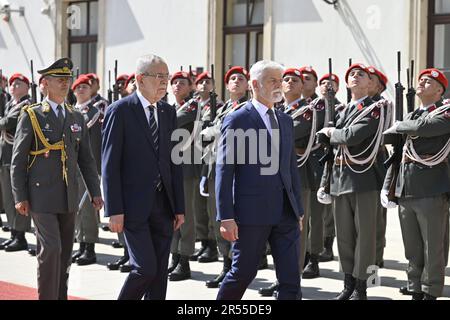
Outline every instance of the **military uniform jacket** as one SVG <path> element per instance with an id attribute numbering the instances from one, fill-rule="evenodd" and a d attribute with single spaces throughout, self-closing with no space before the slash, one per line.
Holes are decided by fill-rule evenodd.
<path id="1" fill-rule="evenodd" d="M 27 112 L 23 112 L 19 119 L 13 149 L 13 154 L 11 166 L 11 173 L 13 194 L 16 203 L 28 200 L 33 212 L 44 213 L 57 213 L 76 212 L 78 208 L 78 183 L 76 178 L 78 167 L 84 178 L 90 197 L 101 196 L 98 174 L 92 154 L 87 127 L 82 114 L 65 104 L 65 119 L 63 127 L 58 121 L 57 117 L 48 102 L 44 100 L 43 102 L 29 107 L 33 109 L 43 133 L 48 142 L 52 144 L 62 140 L 65 146 L 67 157 L 66 163 L 67 177 L 67 185 L 63 178 L 61 155 L 61 151 L 58 150 L 35 156 L 30 155 L 30 151 L 43 149 L 42 142 L 35 138 L 30 117 Z"/>
<path id="2" fill-rule="evenodd" d="M 377 178 L 377 184 L 380 190 L 382 189 L 384 180 L 387 172 L 387 170 L 384 165 L 384 162 L 388 159 L 389 155 L 387 150 L 385 146 L 382 146 L 380 152 L 378 153 L 376 163 L 375 161 L 374 166 Z M 381 100 L 384 99 L 380 94 L 377 94 L 370 98 L 376 102 Z"/>
<path id="3" fill-rule="evenodd" d="M 349 152 L 353 155 L 359 154 L 367 148 L 375 135 L 379 124 L 379 109 L 376 108 L 359 121 L 350 126 L 351 122 L 366 108 L 375 103 L 368 97 L 357 106 L 348 106 L 338 115 L 336 123 L 336 128 L 330 138 L 330 143 L 334 146 L 345 145 L 349 148 Z M 336 196 L 349 193 L 358 192 L 363 192 L 379 190 L 377 184 L 376 173 L 373 166 L 364 173 L 355 173 L 346 165 L 337 165 L 333 164 L 330 188 L 331 195 Z M 357 170 L 362 170 L 367 167 L 353 164 L 351 166 Z M 368 156 L 371 150 L 369 150 L 357 158 L 364 158 Z"/>
<path id="4" fill-rule="evenodd" d="M 442 106 L 442 102 L 439 102 L 422 112 L 418 109 L 407 115 L 405 121 L 400 122 L 397 128 L 397 132 L 406 135 L 413 136 L 413 145 L 418 155 L 422 157 L 429 155 L 436 155 L 450 139 L 450 106 L 445 107 L 445 111 L 430 118 L 429 114 L 438 107 Z M 406 163 L 402 161 L 397 178 L 395 191 L 396 197 L 403 198 L 413 197 L 417 198 L 426 197 L 430 197 L 446 193 L 450 195 L 450 173 L 448 156 L 445 161 L 431 167 L 415 162 L 410 162 Z M 383 188 L 387 190 L 392 179 L 392 166 L 388 171 Z"/>
<path id="5" fill-rule="evenodd" d="M 15 103 L 11 100 L 6 104 L 4 114 L 0 119 L 0 164 L 3 166 L 10 166 L 11 162 L 13 145 L 14 137 L 19 116 L 22 107 L 31 104 L 30 97 L 29 95 L 25 95 L 18 103 Z"/>

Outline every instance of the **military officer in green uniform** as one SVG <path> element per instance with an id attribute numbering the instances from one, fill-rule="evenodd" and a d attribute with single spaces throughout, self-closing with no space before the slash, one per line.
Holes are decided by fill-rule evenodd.
<path id="1" fill-rule="evenodd" d="M 448 86 L 448 80 L 440 70 L 432 68 L 423 70 L 420 74 L 416 93 L 420 100 L 420 107 L 406 117 L 404 121 L 396 122 L 386 133 L 402 134 L 405 141 L 399 170 L 394 172 L 392 165 L 388 171 L 381 196 L 381 201 L 385 207 L 394 207 L 393 199 L 388 197 L 390 187 L 394 188 L 398 204 L 400 223 L 405 251 L 405 255 L 409 262 L 407 270 L 408 282 L 408 290 L 413 292 L 413 300 L 433 300 L 442 295 L 443 290 L 448 251 L 448 235 L 450 180 L 449 158 L 450 146 L 450 104 L 443 105 L 442 97 Z"/>
<path id="2" fill-rule="evenodd" d="M 103 205 L 100 189 L 98 173 L 92 154 L 87 127 L 82 114 L 75 110 L 64 101 L 70 88 L 73 64 L 69 58 L 63 58 L 58 60 L 49 67 L 38 72 L 44 76 L 43 83 L 48 89 L 48 95 L 43 102 L 25 108 L 20 116 L 14 141 L 11 168 L 12 187 L 17 211 L 23 215 L 31 215 L 37 230 L 37 237 L 40 245 L 37 252 L 38 266 L 38 299 L 50 300 L 57 299 L 67 299 L 67 289 L 74 235 L 75 217 L 78 207 L 78 191 L 77 172 L 80 170 L 89 191 L 89 198 L 96 210 L 100 210 Z"/>

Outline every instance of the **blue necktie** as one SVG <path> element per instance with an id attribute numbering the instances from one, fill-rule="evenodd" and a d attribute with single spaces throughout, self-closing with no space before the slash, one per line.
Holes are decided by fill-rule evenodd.
<path id="1" fill-rule="evenodd" d="M 159 131 L 155 116 L 156 106 L 155 108 L 153 105 L 148 106 L 149 110 L 149 124 L 152 137 L 152 138 L 156 152 L 158 155 L 159 147 Z M 160 173 L 158 173 L 156 190 L 161 191 L 162 189 L 162 184 L 161 177 Z"/>

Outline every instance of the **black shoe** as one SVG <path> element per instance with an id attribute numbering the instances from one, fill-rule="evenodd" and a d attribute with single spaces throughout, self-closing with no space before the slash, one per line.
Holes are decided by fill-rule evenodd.
<path id="1" fill-rule="evenodd" d="M 367 292 L 366 294 L 367 286 L 367 281 L 365 280 L 356 279 L 356 285 L 354 290 L 349 300 L 367 300 Z"/>
<path id="2" fill-rule="evenodd" d="M 310 253 L 307 251 L 306 250 L 304 262 L 303 269 L 307 268 L 306 267 L 309 263 L 310 257 Z"/>
<path id="3" fill-rule="evenodd" d="M 218 257 L 217 242 L 214 240 L 208 240 L 207 243 L 207 247 L 204 251 L 198 258 L 198 262 L 201 263 L 206 263 L 218 261 Z"/>
<path id="4" fill-rule="evenodd" d="M 127 251 L 125 251 L 125 255 L 121 257 L 117 260 L 114 262 L 107 263 L 107 267 L 108 269 L 113 271 L 114 270 L 119 270 L 120 266 L 124 265 L 129 261 L 129 257 Z"/>
<path id="5" fill-rule="evenodd" d="M 119 267 L 120 272 L 124 273 L 128 273 L 132 271 L 132 266 L 129 264 L 124 264 Z"/>
<path id="6" fill-rule="evenodd" d="M 30 248 L 28 250 L 28 254 L 31 256 L 36 256 L 36 249 Z"/>
<path id="7" fill-rule="evenodd" d="M 277 281 L 273 283 L 268 287 L 258 289 L 258 293 L 262 296 L 264 297 L 268 297 L 273 296 L 274 292 L 278 290 L 279 284 Z"/>
<path id="8" fill-rule="evenodd" d="M 198 250 L 192 255 L 189 258 L 190 261 L 197 261 L 200 255 L 201 256 L 207 248 L 208 244 L 208 240 L 200 240 L 201 242 L 201 246 L 199 250 Z"/>
<path id="9" fill-rule="evenodd" d="M 84 252 L 76 261 L 76 262 L 79 266 L 88 265 L 96 263 L 95 243 L 87 243 L 86 246 L 86 248 Z"/>
<path id="10" fill-rule="evenodd" d="M 260 270 L 267 269 L 268 267 L 268 263 L 267 256 L 265 255 L 263 255 L 260 261 L 258 266 L 258 270 Z"/>
<path id="11" fill-rule="evenodd" d="M 4 250 L 7 252 L 13 252 L 25 250 L 28 250 L 28 244 L 25 238 L 23 237 L 16 237 L 13 242 L 6 246 Z"/>
<path id="12" fill-rule="evenodd" d="M 309 263 L 303 271 L 302 278 L 305 279 L 311 279 L 315 278 L 320 277 L 320 273 L 318 261 L 318 255 L 312 254 L 311 253 Z"/>
<path id="13" fill-rule="evenodd" d="M 108 232 L 106 231 L 110 231 L 110 229 L 108 225 L 102 225 L 101 228 L 102 230 Z"/>
<path id="14" fill-rule="evenodd" d="M 335 300 L 348 300 L 351 296 L 353 292 L 355 289 L 356 283 L 356 279 L 350 274 L 345 274 L 344 283 L 344 290 L 340 292 L 340 294 L 334 298 L 332 299 Z"/>
<path id="15" fill-rule="evenodd" d="M 400 288 L 399 291 L 401 294 L 406 295 L 413 295 L 414 292 L 413 291 L 409 291 L 407 286 L 404 286 Z"/>
<path id="16" fill-rule="evenodd" d="M 412 296 L 412 300 L 423 300 L 424 298 L 424 293 L 422 292 L 419 293 L 413 292 Z"/>
<path id="17" fill-rule="evenodd" d="M 172 253 L 172 256 L 170 264 L 168 268 L 168 273 L 170 274 L 177 266 L 180 260 L 180 255 L 175 253 Z"/>
<path id="18" fill-rule="evenodd" d="M 211 288 L 218 288 L 228 272 L 231 268 L 232 261 L 230 258 L 226 257 L 224 257 L 223 266 L 223 268 L 220 274 L 213 279 L 211 280 L 206 281 L 206 287 Z"/>
<path id="19" fill-rule="evenodd" d="M 84 252 L 86 247 L 86 243 L 84 242 L 80 242 L 79 249 L 79 250 L 75 252 L 72 256 L 72 263 L 75 263 L 78 258 L 83 255 Z"/>
<path id="20" fill-rule="evenodd" d="M 384 260 L 381 261 L 375 264 L 380 268 L 384 268 Z"/>
<path id="21" fill-rule="evenodd" d="M 187 256 L 180 256 L 180 259 L 178 264 L 174 270 L 170 273 L 168 277 L 170 281 L 180 281 L 188 279 L 192 278 L 191 277 L 191 273 L 189 263 L 189 257 Z"/>
<path id="22" fill-rule="evenodd" d="M 2 229 L 2 231 L 6 232 L 10 232 L 11 230 L 12 229 L 8 226 L 3 226 Z"/>
<path id="23" fill-rule="evenodd" d="M 113 241 L 111 244 L 112 247 L 115 248 L 123 248 L 124 246 L 118 241 Z"/>
<path id="24" fill-rule="evenodd" d="M 4 250 L 6 246 L 7 246 L 13 242 L 14 240 L 14 239 L 12 236 L 11 238 L 4 241 L 0 244 L 0 250 Z"/>
<path id="25" fill-rule="evenodd" d="M 425 293 L 424 292 L 424 296 L 423 300 L 437 300 L 437 298 L 429 294 Z"/>
<path id="26" fill-rule="evenodd" d="M 332 261 L 334 260 L 333 247 L 334 237 L 326 237 L 324 241 L 324 247 L 323 251 L 319 254 L 319 262 L 325 262 Z"/>

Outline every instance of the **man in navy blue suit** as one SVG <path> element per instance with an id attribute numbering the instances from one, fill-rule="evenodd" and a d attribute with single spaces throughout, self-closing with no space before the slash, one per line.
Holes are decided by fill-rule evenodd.
<path id="1" fill-rule="evenodd" d="M 162 58 L 154 55 L 147 55 L 137 59 L 136 78 L 137 92 L 112 104 L 107 110 L 104 121 L 102 148 L 102 161 L 103 185 L 105 197 L 105 216 L 110 217 L 109 225 L 112 232 L 124 232 L 132 269 L 123 286 L 118 299 L 139 300 L 145 295 L 146 299 L 165 299 L 167 286 L 167 268 L 170 245 L 173 233 L 184 221 L 184 205 L 182 168 L 171 161 L 171 154 L 174 144 L 171 140 L 172 133 L 177 127 L 175 109 L 160 100 L 166 93 L 169 75 L 167 65 Z"/>
<path id="2" fill-rule="evenodd" d="M 216 169 L 217 218 L 221 223 L 221 234 L 227 240 L 233 242 L 233 263 L 220 288 L 217 299 L 224 300 L 232 300 L 241 299 L 246 289 L 256 275 L 259 261 L 266 247 L 266 241 L 270 244 L 276 268 L 276 273 L 279 284 L 278 299 L 297 299 L 301 297 L 299 265 L 301 220 L 303 213 L 300 195 L 300 180 L 298 172 L 293 137 L 293 123 L 291 117 L 274 109 L 274 104 L 282 99 L 281 93 L 283 66 L 271 61 L 259 61 L 250 69 L 250 83 L 253 94 L 253 99 L 237 111 L 227 116 L 223 122 Z"/>

